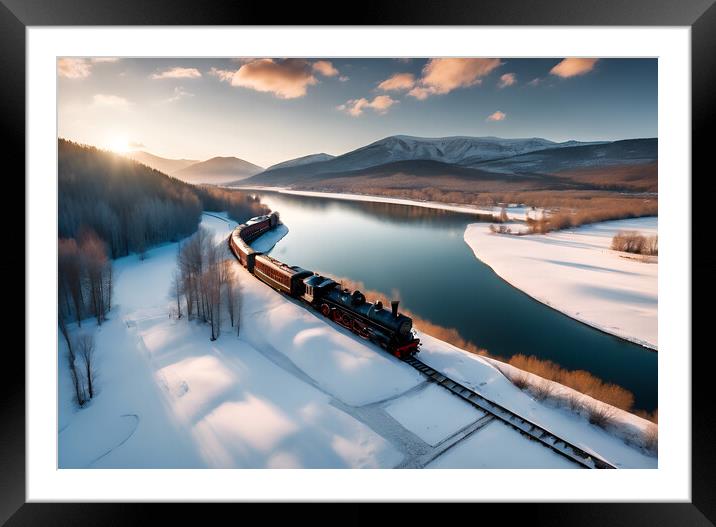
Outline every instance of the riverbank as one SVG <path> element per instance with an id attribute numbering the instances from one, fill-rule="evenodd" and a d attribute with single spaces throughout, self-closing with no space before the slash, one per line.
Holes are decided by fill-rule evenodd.
<path id="1" fill-rule="evenodd" d="M 297 190 L 286 187 L 237 186 L 228 188 L 249 191 L 273 192 L 287 194 L 310 197 L 319 197 L 351 201 L 357 201 L 379 203 L 385 203 L 420 207 L 469 214 L 486 214 L 499 215 L 501 207 L 480 207 L 462 204 L 454 204 L 432 201 L 420 201 L 398 198 L 370 195 L 344 193 L 309 191 Z M 520 221 L 524 221 L 529 207 L 509 207 L 507 211 L 509 219 Z"/>
<path id="2" fill-rule="evenodd" d="M 470 224 L 464 234 L 465 241 L 481 261 L 488 265 L 502 278 L 535 299 L 573 318 L 598 329 L 654 350 L 658 350 L 658 260 L 644 261 L 610 249 L 611 239 L 619 230 L 634 230 L 650 236 L 657 234 L 658 217 L 603 222 L 554 233 L 517 236 L 492 233 L 485 223 Z"/>

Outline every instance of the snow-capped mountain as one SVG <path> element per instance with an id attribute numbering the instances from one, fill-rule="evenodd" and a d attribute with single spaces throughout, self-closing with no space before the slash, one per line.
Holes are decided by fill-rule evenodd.
<path id="1" fill-rule="evenodd" d="M 558 143 L 542 138 L 507 139 L 495 137 L 475 137 L 459 136 L 439 138 L 425 138 L 402 135 L 394 135 L 336 157 L 323 157 L 319 154 L 275 165 L 258 175 L 257 179 L 268 179 L 269 175 L 289 172 L 319 174 L 348 172 L 403 161 L 432 161 L 465 167 L 470 167 L 478 163 L 499 159 L 546 149 L 591 144 L 574 141 Z"/>

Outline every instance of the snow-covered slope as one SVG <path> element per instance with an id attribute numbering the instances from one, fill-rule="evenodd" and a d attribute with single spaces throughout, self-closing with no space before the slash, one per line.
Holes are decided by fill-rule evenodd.
<path id="1" fill-rule="evenodd" d="M 266 171 L 289 167 L 300 166 L 313 163 L 319 163 L 333 159 L 336 156 L 324 153 L 317 153 L 289 160 L 275 164 L 267 168 Z"/>
<path id="2" fill-rule="evenodd" d="M 90 319 L 72 332 L 92 332 L 96 339 L 99 394 L 86 409 L 76 410 L 71 406 L 71 384 L 63 361 L 65 346 L 60 336 L 60 358 L 58 444 L 60 468 L 165 467 L 280 468 L 438 467 L 473 468 L 484 466 L 562 468 L 568 465 L 555 453 L 494 422 L 483 427 L 485 414 L 426 381 L 416 370 L 261 283 L 235 262 L 241 281 L 241 336 L 226 323 L 218 341 L 209 341 L 209 329 L 201 323 L 171 316 L 173 306 L 168 294 L 177 251 L 176 243 L 149 250 L 145 261 L 132 256 L 115 261 L 115 302 L 107 322 L 97 329 Z M 621 467 L 656 468 L 656 460 L 578 416 L 539 403 L 510 383 L 490 361 L 423 334 L 421 360 L 587 449 L 592 449 Z M 201 225 L 215 232 L 215 241 L 222 244 L 236 223 L 205 215 Z M 264 246 L 272 246 L 285 232 L 274 232 Z M 632 416 L 635 427 L 646 426 L 640 419 Z"/>
<path id="3" fill-rule="evenodd" d="M 620 230 L 636 231 L 649 236 L 657 235 L 658 218 L 653 217 L 597 223 L 559 232 L 519 236 L 493 234 L 485 223 L 470 224 L 463 237 L 477 257 L 492 268 L 501 277 L 534 298 L 576 319 L 610 333 L 654 349 L 658 348 L 658 263 L 638 261 L 640 257 L 610 250 L 612 237 Z M 517 224 L 516 229 L 525 227 Z"/>

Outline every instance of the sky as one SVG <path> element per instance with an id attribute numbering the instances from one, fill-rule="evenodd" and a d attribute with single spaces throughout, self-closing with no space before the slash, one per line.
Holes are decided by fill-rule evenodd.
<path id="1" fill-rule="evenodd" d="M 264 167 L 304 155 L 323 153 L 338 155 L 395 134 L 429 137 L 461 136 L 540 137 L 552 140 L 613 140 L 657 136 L 658 59 L 532 58 L 288 58 L 66 58 L 58 58 L 58 136 L 114 151 L 144 150 L 163 157 L 203 160 L 216 156 L 235 156 Z"/>

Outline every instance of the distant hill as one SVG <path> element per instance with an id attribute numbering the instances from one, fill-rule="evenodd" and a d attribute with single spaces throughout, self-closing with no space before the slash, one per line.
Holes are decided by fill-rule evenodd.
<path id="1" fill-rule="evenodd" d="M 262 167 L 253 164 L 245 160 L 234 157 L 215 157 L 208 160 L 196 163 L 172 173 L 173 176 L 188 182 L 197 184 L 198 183 L 221 184 L 245 179 L 263 171 Z"/>
<path id="2" fill-rule="evenodd" d="M 157 170 L 166 174 L 171 175 L 175 172 L 182 169 L 199 162 L 198 160 L 182 159 L 173 159 L 165 158 L 143 151 L 132 151 L 122 154 L 126 157 L 132 159 Z"/>
<path id="3" fill-rule="evenodd" d="M 467 137 L 421 138 L 406 136 L 392 136 L 339 156 L 298 163 L 279 164 L 245 180 L 240 184 L 294 187 L 343 191 L 365 185 L 371 188 L 420 188 L 430 185 L 444 189 L 471 191 L 497 191 L 538 188 L 545 189 L 569 188 L 576 189 L 617 189 L 651 191 L 656 190 L 657 139 L 639 139 L 609 142 L 589 142 L 569 141 L 558 143 L 541 138 L 505 139 L 494 137 Z"/>

